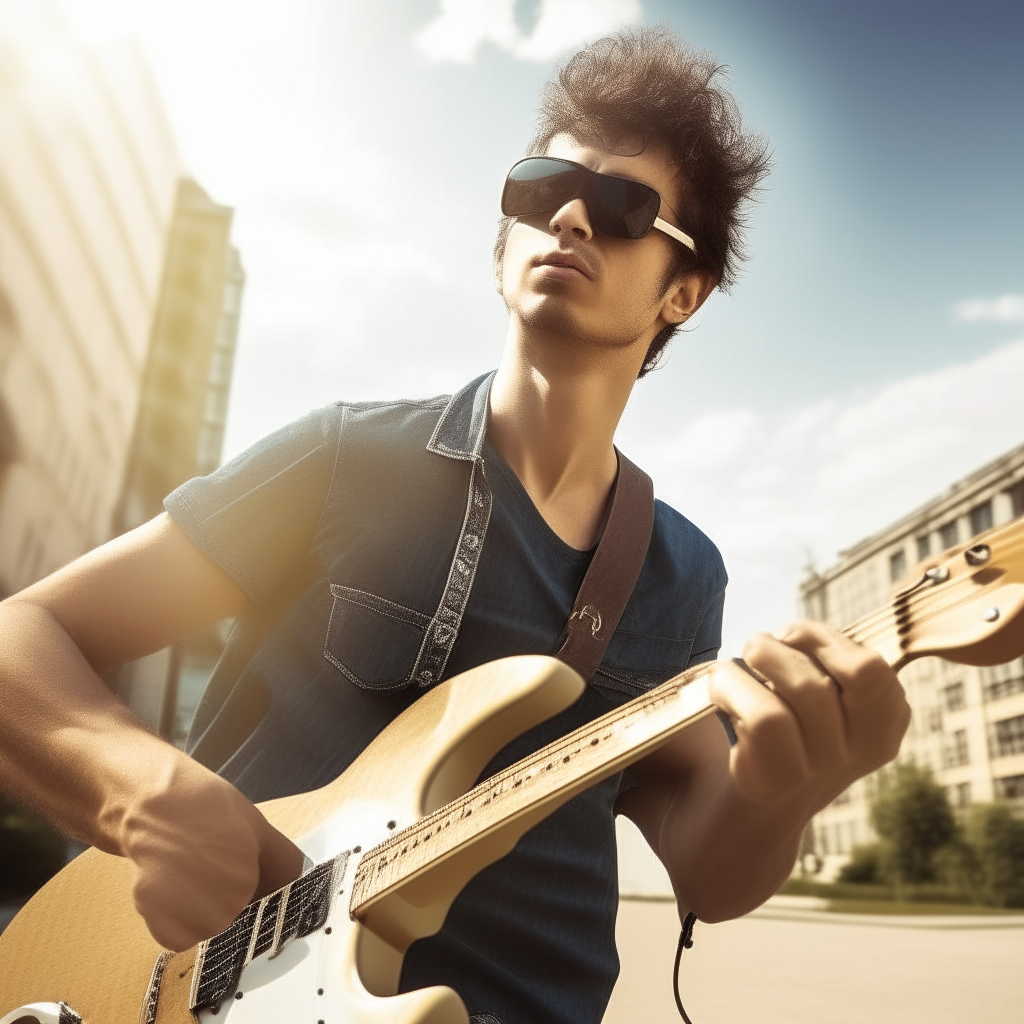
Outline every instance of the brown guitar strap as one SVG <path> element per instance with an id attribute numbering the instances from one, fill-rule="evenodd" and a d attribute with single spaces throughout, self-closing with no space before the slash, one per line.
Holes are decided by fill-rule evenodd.
<path id="1" fill-rule="evenodd" d="M 581 585 L 564 632 L 565 638 L 555 655 L 573 668 L 588 682 L 597 670 L 640 574 L 649 545 L 654 523 L 653 485 L 650 477 L 615 449 L 619 467 L 606 526 Z"/>

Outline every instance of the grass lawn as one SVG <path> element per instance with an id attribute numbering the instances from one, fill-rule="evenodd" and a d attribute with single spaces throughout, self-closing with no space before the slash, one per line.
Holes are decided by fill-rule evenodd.
<path id="1" fill-rule="evenodd" d="M 830 899 L 827 910 L 832 913 L 906 915 L 1021 915 L 1024 911 L 986 906 L 949 903 L 897 901 L 893 899 Z"/>
<path id="2" fill-rule="evenodd" d="M 828 911 L 836 913 L 910 915 L 982 915 L 1023 914 L 1024 908 L 1009 909 L 966 903 L 962 894 L 939 884 L 905 885 L 899 893 L 892 886 L 843 882 L 825 883 L 806 878 L 795 877 L 788 880 L 779 890 L 780 894 L 818 897 L 828 901 Z"/>

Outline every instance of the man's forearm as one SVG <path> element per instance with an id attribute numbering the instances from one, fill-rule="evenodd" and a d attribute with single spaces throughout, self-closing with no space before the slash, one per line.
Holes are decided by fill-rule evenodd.
<path id="1" fill-rule="evenodd" d="M 108 852 L 121 853 L 121 825 L 130 793 L 138 792 L 146 778 L 156 778 L 185 756 L 146 730 L 112 694 L 53 615 L 43 607 L 16 598 L 0 604 L 0 786 L 15 799 L 38 810 L 60 828 Z"/>
<path id="2" fill-rule="evenodd" d="M 666 796 L 665 812 L 657 839 L 659 855 L 667 867 L 682 910 L 693 910 L 702 921 L 713 922 L 739 917 L 763 903 L 789 876 L 797 854 L 801 835 L 818 802 L 812 793 L 803 791 L 771 805 L 755 805 L 745 800 L 736 790 L 729 775 Z"/>

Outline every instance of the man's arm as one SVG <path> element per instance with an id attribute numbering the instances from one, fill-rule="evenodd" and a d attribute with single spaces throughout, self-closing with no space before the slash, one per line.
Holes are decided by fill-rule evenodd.
<path id="1" fill-rule="evenodd" d="M 691 909 L 704 921 L 720 921 L 744 914 L 766 900 L 791 872 L 802 831 L 809 818 L 853 782 L 896 756 L 911 713 L 896 676 L 879 656 L 820 623 L 802 622 L 786 628 L 778 638 L 759 634 L 744 649 L 745 662 L 766 680 L 726 676 L 712 690 L 712 700 L 730 716 L 738 740 L 731 749 L 718 722 L 706 718 L 631 769 L 641 784 L 623 796 L 619 809 L 636 823 L 669 871 L 682 914 Z"/>
<path id="2" fill-rule="evenodd" d="M 128 857 L 133 862 L 135 903 L 158 943 L 181 950 L 225 927 L 256 892 L 271 891 L 299 873 L 303 856 L 235 788 L 144 728 L 105 686 L 98 673 L 161 648 L 220 619 L 238 614 L 249 604 L 244 592 L 190 542 L 167 514 L 90 553 L 0 604 L 0 780 L 11 796 L 37 809 L 60 827 L 107 852 Z"/>

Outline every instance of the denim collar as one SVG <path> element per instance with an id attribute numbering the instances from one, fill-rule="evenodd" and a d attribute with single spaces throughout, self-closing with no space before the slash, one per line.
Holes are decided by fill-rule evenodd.
<path id="1" fill-rule="evenodd" d="M 426 447 L 428 451 L 451 458 L 472 461 L 480 461 L 488 421 L 490 388 L 496 371 L 492 371 L 475 379 L 452 396 L 442 414 Z"/>

